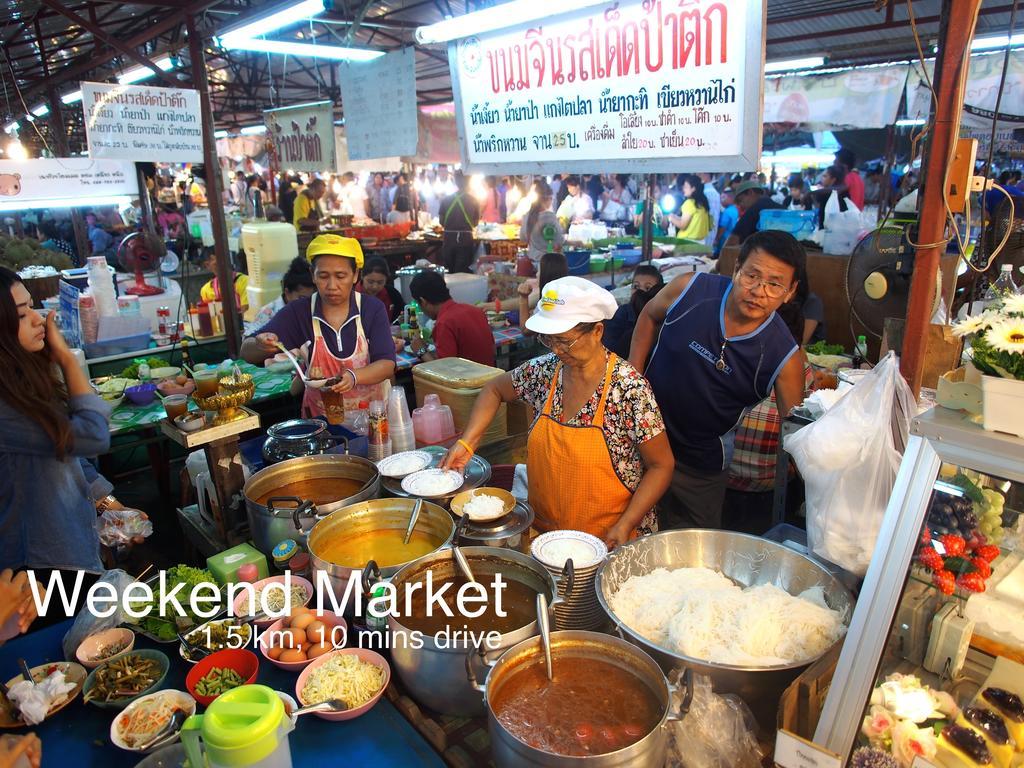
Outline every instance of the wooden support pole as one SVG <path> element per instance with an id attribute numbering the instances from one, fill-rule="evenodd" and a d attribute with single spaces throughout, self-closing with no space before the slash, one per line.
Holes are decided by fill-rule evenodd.
<path id="1" fill-rule="evenodd" d="M 925 360 L 927 335 L 940 259 L 945 249 L 947 214 L 945 191 L 947 165 L 959 134 L 963 95 L 964 67 L 968 66 L 967 52 L 972 40 L 981 0 L 943 0 L 937 58 L 933 80 L 936 93 L 932 123 L 924 160 L 919 207 L 919 223 L 916 241 L 924 245 L 916 250 L 901 358 L 901 371 L 916 397 L 920 391 Z"/>
<path id="2" fill-rule="evenodd" d="M 194 87 L 199 93 L 201 111 L 207 194 L 214 239 L 214 250 L 216 258 L 216 276 L 221 288 L 225 333 L 229 354 L 233 358 L 238 358 L 240 349 L 240 321 L 235 302 L 234 277 L 230 259 L 226 221 L 223 206 L 223 193 L 220 167 L 216 152 L 215 127 L 210 99 L 203 41 L 197 30 L 194 17 L 188 15 L 186 22 Z"/>

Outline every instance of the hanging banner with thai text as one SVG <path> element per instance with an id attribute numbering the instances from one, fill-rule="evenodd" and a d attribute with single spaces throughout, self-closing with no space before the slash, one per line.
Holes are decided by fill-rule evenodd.
<path id="1" fill-rule="evenodd" d="M 198 91 L 187 89 L 81 82 L 87 140 L 90 157 L 127 160 L 139 162 L 203 162 L 202 124 Z"/>
<path id="2" fill-rule="evenodd" d="M 909 68 L 906 64 L 853 69 L 829 74 L 793 74 L 765 80 L 763 122 L 794 125 L 810 131 L 877 128 L 886 128 L 895 123 Z"/>
<path id="3" fill-rule="evenodd" d="M 369 160 L 414 155 L 417 149 L 418 135 L 415 66 L 415 51 L 413 46 L 387 54 L 368 62 L 342 62 L 339 66 L 339 80 L 345 119 L 348 157 L 352 160 Z"/>
<path id="4" fill-rule="evenodd" d="M 75 200 L 89 201 L 94 199 L 139 195 L 138 180 L 133 163 L 119 160 L 95 160 L 91 158 L 38 158 L 22 160 L 0 160 L 0 210 L 15 210 L 75 204 Z"/>
<path id="5" fill-rule="evenodd" d="M 763 67 L 764 4 L 755 0 L 691 0 L 683 5 L 670 0 L 626 0 L 562 15 L 542 25 L 522 25 L 452 42 L 449 55 L 463 163 L 474 173 L 538 173 L 591 172 L 596 169 L 635 172 L 723 171 L 755 169 L 761 146 L 761 87 Z"/>
<path id="6" fill-rule="evenodd" d="M 333 119 L 334 104 L 330 101 L 323 101 L 264 111 L 264 118 L 267 129 L 267 136 L 273 140 L 277 156 L 277 166 L 282 170 L 313 172 L 332 172 L 337 171 Z"/>

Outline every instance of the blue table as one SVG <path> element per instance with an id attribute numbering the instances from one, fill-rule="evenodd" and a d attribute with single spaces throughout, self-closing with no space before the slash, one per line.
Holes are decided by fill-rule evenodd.
<path id="1" fill-rule="evenodd" d="M 352 721 L 331 722 L 312 716 L 303 716 L 289 737 L 293 766 L 363 765 L 381 768 L 388 766 L 433 766 L 443 768 L 445 764 L 434 750 L 412 727 L 386 698 L 382 698 L 368 713 Z M 109 729 L 116 712 L 84 704 L 80 695 L 77 700 L 50 719 L 32 729 L 41 739 L 43 746 L 42 768 L 129 768 L 141 761 L 141 756 L 117 748 L 109 741 Z M 63 659 L 61 640 L 72 624 L 70 620 L 10 641 L 0 648 L 0 674 L 5 680 L 17 674 L 17 658 L 24 658 L 30 666 Z M 167 654 L 171 661 L 170 669 L 162 687 L 184 690 L 188 665 L 178 657 L 176 644 L 159 645 L 139 636 L 135 647 L 154 647 Z M 297 675 L 284 672 L 262 658 L 257 681 L 294 696 Z"/>

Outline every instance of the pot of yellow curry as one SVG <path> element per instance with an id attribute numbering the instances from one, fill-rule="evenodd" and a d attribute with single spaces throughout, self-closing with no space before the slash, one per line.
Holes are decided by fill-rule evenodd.
<path id="1" fill-rule="evenodd" d="M 362 571 L 371 560 L 376 564 L 385 579 L 395 574 L 405 565 L 451 544 L 455 531 L 455 524 L 449 512 L 439 505 L 424 501 L 415 527 L 407 543 L 403 543 L 410 517 L 418 499 L 404 498 L 383 498 L 364 501 L 341 508 L 318 520 L 305 536 L 313 570 L 327 573 L 338 606 L 347 600 L 346 613 L 355 609 L 354 599 L 361 589 Z"/>

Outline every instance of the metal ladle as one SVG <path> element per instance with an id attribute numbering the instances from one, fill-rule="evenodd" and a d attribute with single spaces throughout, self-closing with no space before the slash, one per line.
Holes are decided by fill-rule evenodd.
<path id="1" fill-rule="evenodd" d="M 547 677 L 549 681 L 553 681 L 553 675 L 550 634 L 548 608 L 547 600 L 544 592 L 538 592 L 536 601 L 537 621 L 540 634 L 541 643 L 545 658 Z"/>
<path id="2" fill-rule="evenodd" d="M 280 341 L 276 345 L 289 359 L 297 372 L 298 375 L 305 385 L 314 389 L 318 389 L 322 388 L 328 379 L 309 379 L 306 375 L 297 359 Z"/>
<path id="3" fill-rule="evenodd" d="M 423 499 L 419 497 L 416 501 L 412 511 L 407 529 L 404 536 L 403 542 L 404 546 L 408 544 L 421 512 L 423 503 Z"/>
<path id="4" fill-rule="evenodd" d="M 460 570 L 468 582 L 476 583 L 477 581 L 471 569 L 467 559 L 459 546 L 453 546 L 453 554 L 456 562 Z"/>

